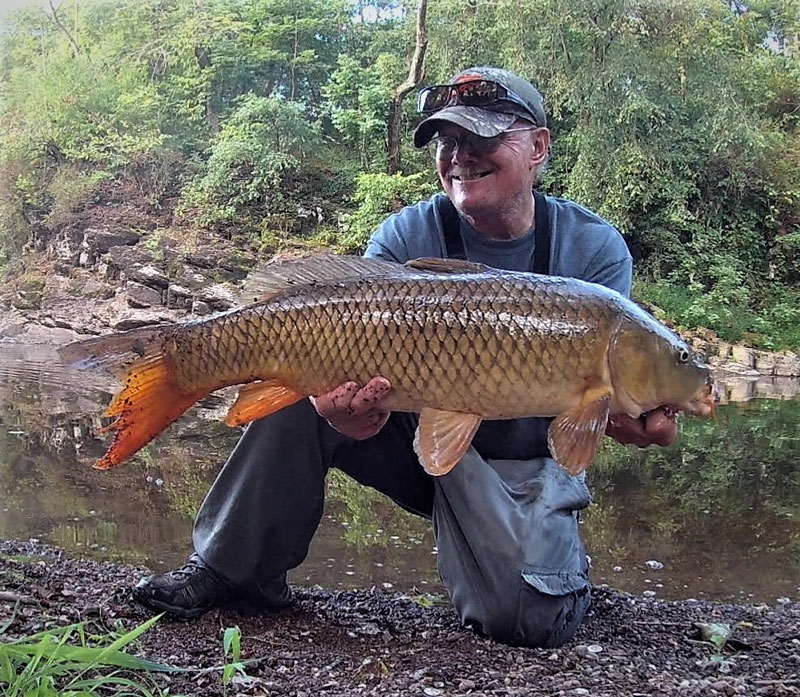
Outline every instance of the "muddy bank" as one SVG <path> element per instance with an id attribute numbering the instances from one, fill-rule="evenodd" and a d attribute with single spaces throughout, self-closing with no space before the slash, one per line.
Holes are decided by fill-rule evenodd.
<path id="1" fill-rule="evenodd" d="M 593 612 L 572 642 L 557 649 L 523 649 L 498 645 L 461 627 L 447 603 L 427 607 L 408 596 L 374 589 L 336 592 L 296 587 L 294 605 L 281 613 L 259 617 L 245 617 L 229 612 L 213 612 L 189 624 L 162 620 L 138 645 L 137 652 L 150 659 L 187 668 L 209 668 L 223 665 L 222 637 L 225 627 L 240 626 L 244 659 L 256 659 L 227 694 L 258 695 L 589 695 L 594 697 L 624 695 L 800 695 L 800 603 L 740 606 L 696 601 L 668 602 L 622 594 L 604 587 L 593 590 Z M 129 628 L 148 618 L 147 612 L 130 601 L 128 589 L 146 569 L 68 558 L 62 551 L 36 543 L 0 542 L 0 627 L 17 611 L 3 638 L 7 639 L 85 619 L 98 634 L 107 632 L 120 620 Z M 172 694 L 223 695 L 220 671 L 155 677 Z M 713 646 L 698 640 L 697 623 L 723 622 L 734 627 L 734 646 L 726 646 L 715 661 Z"/>

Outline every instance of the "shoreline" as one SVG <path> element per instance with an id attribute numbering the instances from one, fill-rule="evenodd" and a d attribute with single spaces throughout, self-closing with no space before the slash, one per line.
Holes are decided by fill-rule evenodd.
<path id="1" fill-rule="evenodd" d="M 226 627 L 240 626 L 247 675 L 228 687 L 228 695 L 358 695 L 590 695 L 594 697 L 642 694 L 694 696 L 709 695 L 764 695 L 778 697 L 798 694 L 800 653 L 800 604 L 738 605 L 703 601 L 667 601 L 630 595 L 604 587 L 593 588 L 593 608 L 573 640 L 558 648 L 540 649 L 511 647 L 492 642 L 461 626 L 448 603 L 423 603 L 421 598 L 376 588 L 335 592 L 294 586 L 295 601 L 287 610 L 252 618 L 217 609 L 192 622 L 161 621 L 141 638 L 137 653 L 143 657 L 194 671 L 169 675 L 151 674 L 150 679 L 174 694 L 221 696 L 225 693 L 217 666 L 223 665 L 222 636 Z M 0 618 L 12 619 L 3 639 L 7 641 L 44 629 L 84 621 L 93 629 L 123 625 L 129 630 L 145 621 L 150 614 L 130 601 L 128 589 L 145 570 L 137 567 L 73 558 L 57 548 L 38 543 L 0 540 Z M 733 640 L 719 651 L 702 639 L 701 626 L 713 622 L 730 625 Z"/>

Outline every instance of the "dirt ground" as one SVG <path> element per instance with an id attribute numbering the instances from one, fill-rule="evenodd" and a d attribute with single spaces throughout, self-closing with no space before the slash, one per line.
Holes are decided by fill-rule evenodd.
<path id="1" fill-rule="evenodd" d="M 573 641 L 557 649 L 524 649 L 499 645 L 462 628 L 448 605 L 427 607 L 408 596 L 376 589 L 332 592 L 319 589 L 295 588 L 295 604 L 280 613 L 251 618 L 217 610 L 189 623 L 162 620 L 141 639 L 135 650 L 145 658 L 187 668 L 210 668 L 224 665 L 222 639 L 225 627 L 240 626 L 244 659 L 255 659 L 227 690 L 227 695 L 284 695 L 298 697 L 353 695 L 590 695 L 594 697 L 625 695 L 800 695 L 800 604 L 744 606 L 695 601 L 671 602 L 628 595 L 604 587 L 593 590 L 593 610 Z M 6 640 L 85 619 L 97 633 L 110 631 L 120 619 L 129 629 L 147 619 L 148 613 L 130 600 L 129 589 L 146 569 L 69 558 L 63 551 L 34 542 L 0 541 L 0 627 L 14 617 L 2 638 Z M 155 680 L 175 695 L 223 695 L 221 670 L 156 676 Z M 715 659 L 712 644 L 698 640 L 697 623 L 726 623 L 734 628 L 731 641 Z"/>

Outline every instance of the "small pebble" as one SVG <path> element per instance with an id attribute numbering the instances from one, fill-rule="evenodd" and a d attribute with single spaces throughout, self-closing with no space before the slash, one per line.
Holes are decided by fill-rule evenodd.
<path id="1" fill-rule="evenodd" d="M 646 566 L 647 566 L 651 569 L 655 570 L 659 570 L 664 568 L 664 564 L 656 560 L 650 560 L 646 561 Z"/>

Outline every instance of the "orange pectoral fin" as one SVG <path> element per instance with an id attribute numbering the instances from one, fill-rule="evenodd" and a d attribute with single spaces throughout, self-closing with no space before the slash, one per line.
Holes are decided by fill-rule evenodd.
<path id="1" fill-rule="evenodd" d="M 307 396 L 275 380 L 265 380 L 247 384 L 241 389 L 235 402 L 226 416 L 225 423 L 230 426 L 240 426 L 278 411 L 297 402 Z"/>
<path id="2" fill-rule="evenodd" d="M 604 436 L 610 409 L 611 396 L 609 392 L 599 394 L 595 391 L 588 393 L 580 404 L 562 413 L 551 423 L 548 434 L 548 443 L 554 459 L 572 475 L 578 475 L 590 466 Z"/>
<path id="3" fill-rule="evenodd" d="M 450 471 L 466 453 L 483 418 L 474 414 L 438 410 L 430 408 L 422 408 L 420 415 L 419 425 L 414 445 L 425 471 L 434 476 L 441 476 Z"/>

